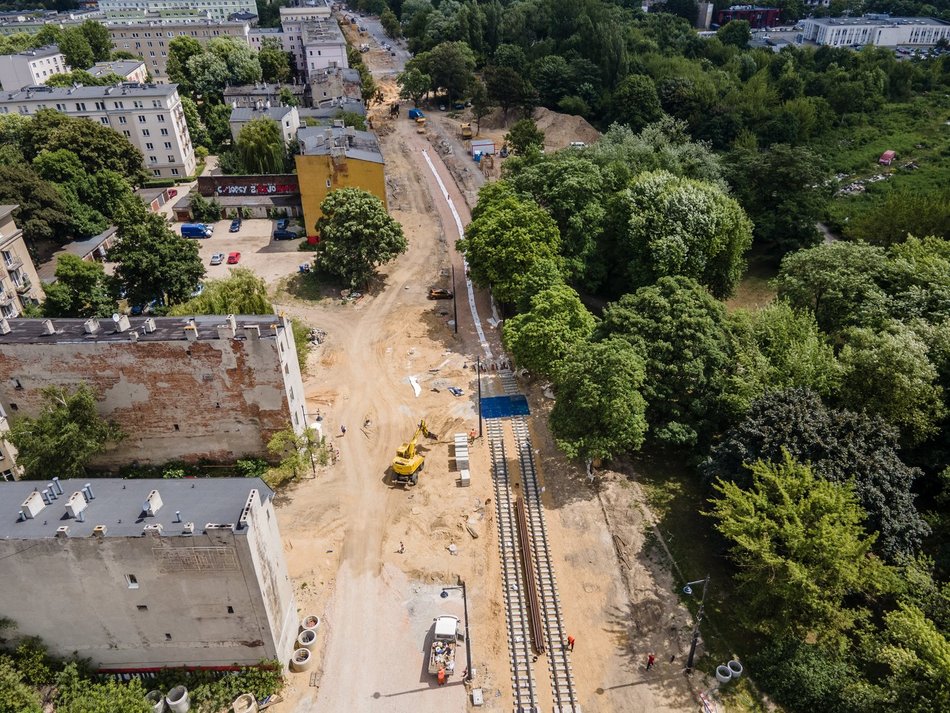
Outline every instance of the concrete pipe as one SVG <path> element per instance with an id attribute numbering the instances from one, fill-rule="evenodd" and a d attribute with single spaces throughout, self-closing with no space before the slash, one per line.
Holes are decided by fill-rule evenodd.
<path id="1" fill-rule="evenodd" d="M 165 698 L 162 692 L 158 690 L 151 690 L 146 695 L 146 700 L 152 709 L 153 713 L 164 713 L 165 709 Z"/>
<path id="2" fill-rule="evenodd" d="M 233 713 L 258 713 L 259 709 L 256 698 L 251 694 L 246 693 L 240 695 L 232 704 L 232 709 Z"/>
<path id="3" fill-rule="evenodd" d="M 727 662 L 727 667 L 729 668 L 732 678 L 738 679 L 742 674 L 744 669 L 742 665 L 739 661 L 735 660 L 731 660 Z"/>
<path id="4" fill-rule="evenodd" d="M 290 667 L 294 672 L 302 672 L 308 670 L 313 666 L 315 659 L 311 651 L 305 648 L 299 648 L 293 654 Z"/>
<path id="5" fill-rule="evenodd" d="M 183 686 L 176 686 L 167 693 L 166 700 L 169 710 L 173 713 L 187 713 L 190 709 L 190 700 L 187 689 Z"/>
<path id="6" fill-rule="evenodd" d="M 297 643 L 297 648 L 304 648 L 311 651 L 316 647 L 316 634 L 315 630 L 309 629 L 305 629 L 298 635 L 296 643 Z"/>
<path id="7" fill-rule="evenodd" d="M 301 620 L 300 627 L 301 631 L 308 631 L 306 630 L 315 631 L 320 626 L 321 620 L 317 615 L 308 615 Z"/>
<path id="8" fill-rule="evenodd" d="M 716 677 L 719 682 L 724 684 L 729 682 L 733 676 L 729 667 L 725 665 L 721 665 L 716 668 Z"/>

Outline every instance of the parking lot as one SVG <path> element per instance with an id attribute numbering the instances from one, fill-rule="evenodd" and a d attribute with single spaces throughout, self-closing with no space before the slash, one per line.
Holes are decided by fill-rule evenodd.
<path id="1" fill-rule="evenodd" d="M 197 240 L 201 257 L 207 271 L 205 279 L 226 278 L 231 268 L 238 267 L 248 268 L 266 281 L 269 285 L 277 279 L 296 272 L 300 264 L 312 261 L 313 253 L 299 251 L 299 247 L 305 239 L 274 241 L 271 236 L 276 226 L 276 221 L 261 219 L 248 219 L 243 221 L 238 233 L 229 233 L 230 220 L 224 220 L 214 223 L 214 232 L 211 238 Z M 227 265 L 226 260 L 231 252 L 239 252 L 241 256 L 238 265 Z M 224 253 L 226 261 L 212 267 L 210 261 L 214 253 Z M 174 231 L 180 234 L 181 223 L 171 226 Z"/>

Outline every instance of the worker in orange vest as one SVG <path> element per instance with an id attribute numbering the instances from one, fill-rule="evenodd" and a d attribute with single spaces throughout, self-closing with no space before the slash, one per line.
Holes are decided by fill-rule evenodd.
<path id="1" fill-rule="evenodd" d="M 444 667 L 439 669 L 437 676 L 438 681 L 438 685 L 443 686 L 446 681 L 446 672 Z"/>

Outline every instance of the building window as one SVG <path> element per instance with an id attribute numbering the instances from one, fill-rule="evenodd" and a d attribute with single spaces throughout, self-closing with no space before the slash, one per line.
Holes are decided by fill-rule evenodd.
<path id="1" fill-rule="evenodd" d="M 146 117 L 143 115 L 138 115 L 138 122 L 143 124 L 146 123 Z"/>
<path id="2" fill-rule="evenodd" d="M 147 605 L 137 605 L 137 610 L 143 612 L 148 611 L 148 609 Z"/>
<path id="3" fill-rule="evenodd" d="M 330 178 L 327 178 L 326 181 L 326 187 L 329 188 L 331 187 L 332 183 Z"/>
<path id="4" fill-rule="evenodd" d="M 75 106 L 77 111 L 85 111 L 86 109 L 85 103 L 81 102 L 77 102 Z"/>
<path id="5" fill-rule="evenodd" d="M 153 176 L 158 177 L 162 176 L 161 175 L 161 170 L 157 169 L 153 169 Z"/>
<path id="6" fill-rule="evenodd" d="M 125 580 L 129 589 L 139 589 L 139 584 L 137 578 L 134 574 L 125 574 Z"/>
<path id="7" fill-rule="evenodd" d="M 163 114 L 158 114 L 157 116 L 157 120 L 162 123 L 166 122 L 165 121 L 165 115 Z"/>
<path id="8" fill-rule="evenodd" d="M 229 614 L 233 614 L 234 612 L 234 610 L 233 606 L 227 606 L 227 613 Z"/>
<path id="9" fill-rule="evenodd" d="M 146 143 L 146 149 L 148 150 L 152 150 L 154 149 L 154 145 L 151 143 Z"/>
<path id="10" fill-rule="evenodd" d="M 107 117 L 100 117 L 100 120 L 101 124 L 106 125 L 110 124 Z"/>
<path id="11" fill-rule="evenodd" d="M 143 137 L 147 137 L 151 134 L 150 133 L 148 129 L 143 129 L 142 131 L 142 135 Z"/>
<path id="12" fill-rule="evenodd" d="M 18 405 L 15 403 L 11 402 L 10 405 L 10 410 L 13 411 L 17 411 L 18 409 Z"/>
<path id="13" fill-rule="evenodd" d="M 175 157 L 172 155 L 167 155 L 168 162 L 170 163 L 174 163 L 175 161 Z"/>
<path id="14" fill-rule="evenodd" d="M 179 424 L 173 424 L 174 430 L 175 431 L 177 432 L 181 430 L 180 429 Z"/>
<path id="15" fill-rule="evenodd" d="M 121 115 L 118 119 L 120 125 L 124 125 L 128 122 L 127 121 L 126 117 L 122 116 Z"/>
<path id="16" fill-rule="evenodd" d="M 164 146 L 166 150 L 170 150 L 172 149 L 172 145 L 171 142 L 164 142 Z"/>
<path id="17" fill-rule="evenodd" d="M 132 137 L 131 136 L 131 132 L 128 130 L 123 130 L 123 134 L 128 138 Z"/>
<path id="18" fill-rule="evenodd" d="M 172 635 L 169 633 L 165 633 L 165 637 L 166 641 L 168 641 L 172 640 Z"/>
<path id="19" fill-rule="evenodd" d="M 176 168 L 172 168 L 171 170 L 171 174 L 174 176 L 178 176 L 179 174 L 179 169 Z"/>

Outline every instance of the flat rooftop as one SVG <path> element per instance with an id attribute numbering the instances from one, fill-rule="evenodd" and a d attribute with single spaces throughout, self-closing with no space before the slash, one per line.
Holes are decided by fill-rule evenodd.
<path id="1" fill-rule="evenodd" d="M 105 97 L 119 98 L 123 96 L 134 97 L 166 97 L 177 91 L 178 84 L 146 84 L 124 83 L 117 86 L 107 86 L 49 87 L 44 85 L 29 87 L 16 91 L 0 93 L 0 103 L 24 101 L 54 101 L 59 99 L 80 100 L 93 100 Z"/>
<path id="2" fill-rule="evenodd" d="M 840 17 L 838 18 L 812 18 L 805 20 L 816 24 L 828 26 L 872 26 L 889 27 L 905 25 L 946 25 L 950 23 L 934 18 L 916 17 L 892 17 L 888 18 L 874 17 Z"/>
<path id="3" fill-rule="evenodd" d="M 358 131 L 351 127 L 342 128 L 336 127 L 305 127 L 298 130 L 297 136 L 300 144 L 300 155 L 331 155 L 338 151 L 351 158 L 378 163 L 384 163 L 376 136 L 372 133 L 367 131 Z"/>
<path id="4" fill-rule="evenodd" d="M 85 70 L 95 77 L 100 77 L 111 73 L 121 76 L 125 76 L 145 65 L 143 60 L 115 60 L 117 61 L 100 62 Z"/>
<path id="5" fill-rule="evenodd" d="M 74 343 L 129 342 L 131 332 L 138 332 L 138 342 L 187 341 L 184 329 L 190 322 L 196 326 L 198 341 L 219 339 L 217 326 L 228 324 L 227 316 L 197 316 L 193 317 L 129 317 L 130 329 L 119 331 L 111 318 L 99 319 L 99 330 L 91 334 L 86 333 L 84 319 L 40 319 L 20 318 L 8 320 L 7 325 L 10 330 L 7 334 L 0 334 L 0 347 L 7 344 L 49 344 Z M 246 325 L 260 325 L 260 339 L 272 338 L 283 325 L 282 319 L 276 315 L 235 315 L 236 338 L 245 339 L 242 328 Z M 47 334 L 46 321 L 51 322 L 55 330 L 55 334 Z M 149 320 L 155 327 L 152 332 L 147 329 Z"/>
<path id="6" fill-rule="evenodd" d="M 55 537 L 57 528 L 67 525 L 69 537 L 90 537 L 98 524 L 106 527 L 105 537 L 142 537 L 145 525 L 161 524 L 163 536 L 183 535 L 185 523 L 194 523 L 194 535 L 203 532 L 207 524 L 235 525 L 234 532 L 247 532 L 238 525 L 251 490 L 257 490 L 262 503 L 273 498 L 273 491 L 259 478 L 122 479 L 116 478 L 93 478 L 88 480 L 70 479 L 58 481 L 63 493 L 31 518 L 21 519 L 21 506 L 34 491 L 41 492 L 51 487 L 49 481 L 28 481 L 0 482 L 0 540 L 35 540 Z M 66 502 L 74 492 L 82 492 L 86 485 L 90 486 L 94 499 L 81 498 L 86 504 L 81 522 L 67 513 Z M 152 489 L 158 491 L 162 504 L 154 515 L 147 515 L 143 507 Z M 180 513 L 180 522 L 176 522 L 176 511 Z"/>
<path id="7" fill-rule="evenodd" d="M 229 122 L 249 122 L 258 118 L 268 118 L 280 124 L 286 115 L 292 113 L 295 107 L 283 106 L 274 106 L 261 109 L 246 107 L 239 107 L 233 108 L 229 118 Z"/>

